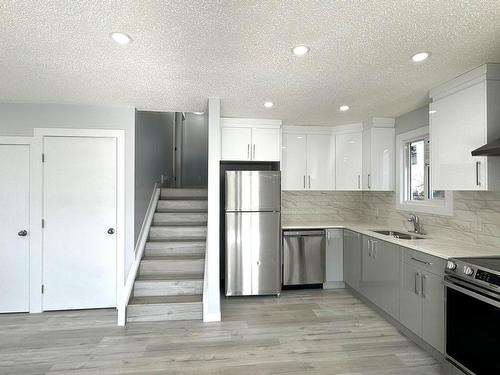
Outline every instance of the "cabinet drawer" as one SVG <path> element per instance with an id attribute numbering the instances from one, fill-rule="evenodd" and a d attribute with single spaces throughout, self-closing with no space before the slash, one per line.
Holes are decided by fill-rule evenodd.
<path id="1" fill-rule="evenodd" d="M 403 248 L 403 260 L 405 263 L 417 266 L 423 269 L 438 275 L 444 274 L 446 260 L 415 250 Z"/>

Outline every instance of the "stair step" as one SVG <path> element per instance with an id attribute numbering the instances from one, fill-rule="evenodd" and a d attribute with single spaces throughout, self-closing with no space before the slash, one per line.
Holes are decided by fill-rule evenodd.
<path id="1" fill-rule="evenodd" d="M 198 254 L 200 255 L 205 254 L 206 246 L 206 241 L 151 241 L 146 243 L 144 254 L 146 257 L 153 256 L 166 256 L 178 254 L 182 254 L 186 255 L 193 254 Z"/>
<path id="2" fill-rule="evenodd" d="M 206 198 L 208 194 L 207 189 L 191 188 L 183 188 L 179 189 L 173 188 L 161 188 L 161 198 L 168 198 L 168 199 L 172 198 L 187 197 L 191 198 L 196 197 L 202 197 Z"/>
<path id="3" fill-rule="evenodd" d="M 154 214 L 153 225 L 206 225 L 207 221 L 207 213 L 164 213 L 158 212 Z"/>
<path id="4" fill-rule="evenodd" d="M 154 296 L 167 296 L 190 295 L 195 295 L 202 294 L 203 290 L 203 274 L 184 274 L 180 275 L 172 274 L 158 274 L 156 275 L 139 275 L 135 282 L 133 296 L 135 297 Z"/>
<path id="5" fill-rule="evenodd" d="M 178 200 L 159 200 L 158 202 L 156 212 L 169 212 L 171 211 L 176 212 L 207 212 L 208 204 L 207 200 L 192 200 L 180 199 Z"/>
<path id="6" fill-rule="evenodd" d="M 207 227 L 203 225 L 199 226 L 154 226 L 150 227 L 149 236 L 150 239 L 159 239 L 182 238 L 188 239 L 195 238 L 206 238 L 207 231 Z"/>
<path id="7" fill-rule="evenodd" d="M 167 296 L 133 297 L 127 307 L 127 322 L 153 321 L 186 320 L 198 320 L 202 319 L 202 295 L 183 295 L 181 296 Z"/>
<path id="8" fill-rule="evenodd" d="M 170 255 L 172 256 L 147 256 L 142 259 L 139 268 L 139 275 L 168 274 L 189 274 L 204 273 L 204 264 L 205 260 L 204 255 L 188 255 L 176 256 Z"/>

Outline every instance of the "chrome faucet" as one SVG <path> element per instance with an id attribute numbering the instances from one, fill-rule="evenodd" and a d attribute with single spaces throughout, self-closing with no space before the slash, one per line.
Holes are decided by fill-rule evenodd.
<path id="1" fill-rule="evenodd" d="M 408 222 L 412 223 L 414 227 L 414 230 L 409 232 L 411 232 L 423 235 L 425 234 L 425 232 L 422 227 L 418 216 L 414 214 L 410 214 L 408 220 Z"/>

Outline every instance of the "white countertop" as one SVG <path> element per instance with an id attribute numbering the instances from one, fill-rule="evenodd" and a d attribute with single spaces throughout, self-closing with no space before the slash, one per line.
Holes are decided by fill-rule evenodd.
<path id="1" fill-rule="evenodd" d="M 382 240 L 425 253 L 445 259 L 460 257 L 485 256 L 500 256 L 500 249 L 492 247 L 474 244 L 448 239 L 425 236 L 425 239 L 411 240 L 398 239 L 393 237 L 376 233 L 372 230 L 390 230 L 403 232 L 407 232 L 407 229 L 382 227 L 367 223 L 349 223 L 345 222 L 341 223 L 329 222 L 309 222 L 305 223 L 282 221 L 282 230 L 315 229 L 347 229 Z"/>

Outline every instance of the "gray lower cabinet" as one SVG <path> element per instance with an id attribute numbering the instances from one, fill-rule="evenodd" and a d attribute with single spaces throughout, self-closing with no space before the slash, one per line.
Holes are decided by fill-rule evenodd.
<path id="1" fill-rule="evenodd" d="M 362 270 L 360 290 L 362 294 L 376 305 L 396 319 L 399 319 L 400 278 L 401 248 L 397 245 L 367 236 L 363 236 L 362 243 Z"/>
<path id="2" fill-rule="evenodd" d="M 420 263 L 420 260 L 412 261 L 412 257 L 405 256 L 405 262 L 403 262 L 400 295 L 400 322 L 440 352 L 444 351 L 444 294 L 443 275 L 431 272 L 427 269 L 433 265 L 442 263 L 442 260 L 436 258 L 435 262 Z M 405 253 L 409 252 L 413 253 L 413 250 L 402 249 Z M 427 260 L 430 257 L 426 255 Z"/>
<path id="3" fill-rule="evenodd" d="M 359 292 L 360 291 L 361 271 L 361 257 L 362 255 L 361 234 L 348 230 L 344 230 L 344 267 L 344 282 L 352 288 Z"/>

